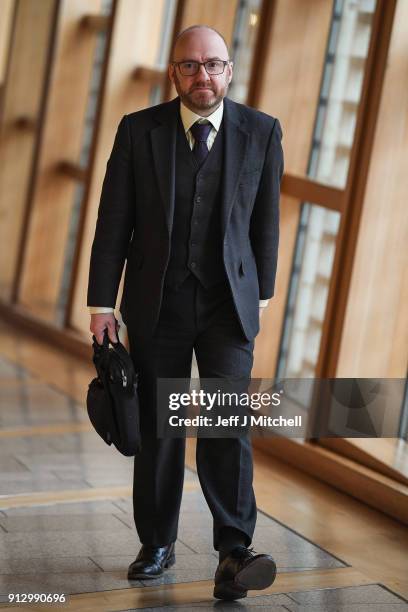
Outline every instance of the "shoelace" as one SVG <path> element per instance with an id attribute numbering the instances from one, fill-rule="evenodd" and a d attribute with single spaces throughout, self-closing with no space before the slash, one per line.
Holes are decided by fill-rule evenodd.
<path id="1" fill-rule="evenodd" d="M 250 556 L 252 557 L 256 555 L 256 553 L 253 547 L 249 548 L 247 548 L 243 546 L 241 546 L 234 548 L 232 552 L 231 550 L 231 555 L 235 558 L 244 558 Z"/>

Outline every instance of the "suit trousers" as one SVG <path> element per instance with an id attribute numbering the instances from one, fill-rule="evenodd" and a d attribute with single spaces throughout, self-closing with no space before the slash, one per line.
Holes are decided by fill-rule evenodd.
<path id="1" fill-rule="evenodd" d="M 128 325 L 130 355 L 139 374 L 139 393 L 142 452 L 134 458 L 133 504 L 136 529 L 143 545 L 163 546 L 177 539 L 179 515 L 183 486 L 185 454 L 185 438 L 157 438 L 157 378 L 170 378 L 185 379 L 188 391 L 194 349 L 200 378 L 220 379 L 238 375 L 247 378 L 249 383 L 253 360 L 254 340 L 248 340 L 243 334 L 234 305 L 231 290 L 227 281 L 205 289 L 194 275 L 190 274 L 178 289 L 165 286 L 159 318 L 153 337 L 147 340 L 137 336 Z M 196 449 L 196 464 L 201 487 L 213 518 L 213 545 L 219 551 L 219 536 L 221 527 L 233 527 L 245 533 L 247 547 L 251 542 L 255 526 L 257 510 L 252 483 L 253 477 L 252 447 L 249 435 L 239 437 L 198 437 Z"/>

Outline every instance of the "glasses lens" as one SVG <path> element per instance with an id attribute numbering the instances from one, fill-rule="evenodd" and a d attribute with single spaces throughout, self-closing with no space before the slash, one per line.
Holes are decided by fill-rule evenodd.
<path id="1" fill-rule="evenodd" d="M 185 76 L 191 76 L 197 73 L 198 71 L 199 66 L 197 62 L 183 62 L 179 64 L 181 74 Z"/>
<path id="2" fill-rule="evenodd" d="M 224 62 L 219 60 L 215 60 L 207 62 L 206 61 L 205 67 L 208 74 L 210 74 L 214 75 L 223 73 L 224 69 Z"/>

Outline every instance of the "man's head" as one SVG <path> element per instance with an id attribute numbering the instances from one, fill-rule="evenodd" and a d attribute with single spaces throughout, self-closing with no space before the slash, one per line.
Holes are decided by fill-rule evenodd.
<path id="1" fill-rule="evenodd" d="M 188 28 L 179 34 L 174 45 L 172 57 L 172 62 L 189 62 L 183 65 L 170 63 L 169 68 L 169 77 L 174 84 L 178 94 L 183 103 L 194 112 L 203 116 L 211 114 L 219 105 L 227 93 L 229 84 L 232 78 L 232 64 L 229 60 L 228 48 L 224 39 L 217 31 L 207 26 L 197 25 Z M 218 74 L 208 74 L 205 65 L 200 65 L 196 74 L 192 74 L 195 65 L 190 62 L 206 62 L 210 60 L 214 60 L 208 67 L 210 72 L 222 72 Z M 220 65 L 218 61 L 229 63 Z"/>

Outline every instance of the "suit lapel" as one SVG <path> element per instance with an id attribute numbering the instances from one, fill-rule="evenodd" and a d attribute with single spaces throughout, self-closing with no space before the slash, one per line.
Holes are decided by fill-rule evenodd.
<path id="1" fill-rule="evenodd" d="M 175 167 L 176 145 L 176 135 L 179 112 L 179 99 L 177 98 L 159 110 L 155 118 L 158 121 L 159 125 L 151 131 L 151 137 L 153 156 L 157 179 L 169 233 L 171 235 L 174 214 L 175 194 Z"/>
<path id="2" fill-rule="evenodd" d="M 225 145 L 224 154 L 224 169 L 221 212 L 222 236 L 224 237 L 235 198 L 239 183 L 240 175 L 242 171 L 247 154 L 249 139 L 249 135 L 244 128 L 244 120 L 239 110 L 238 105 L 227 98 L 224 98 L 224 114 L 223 118 L 224 124 Z"/>

